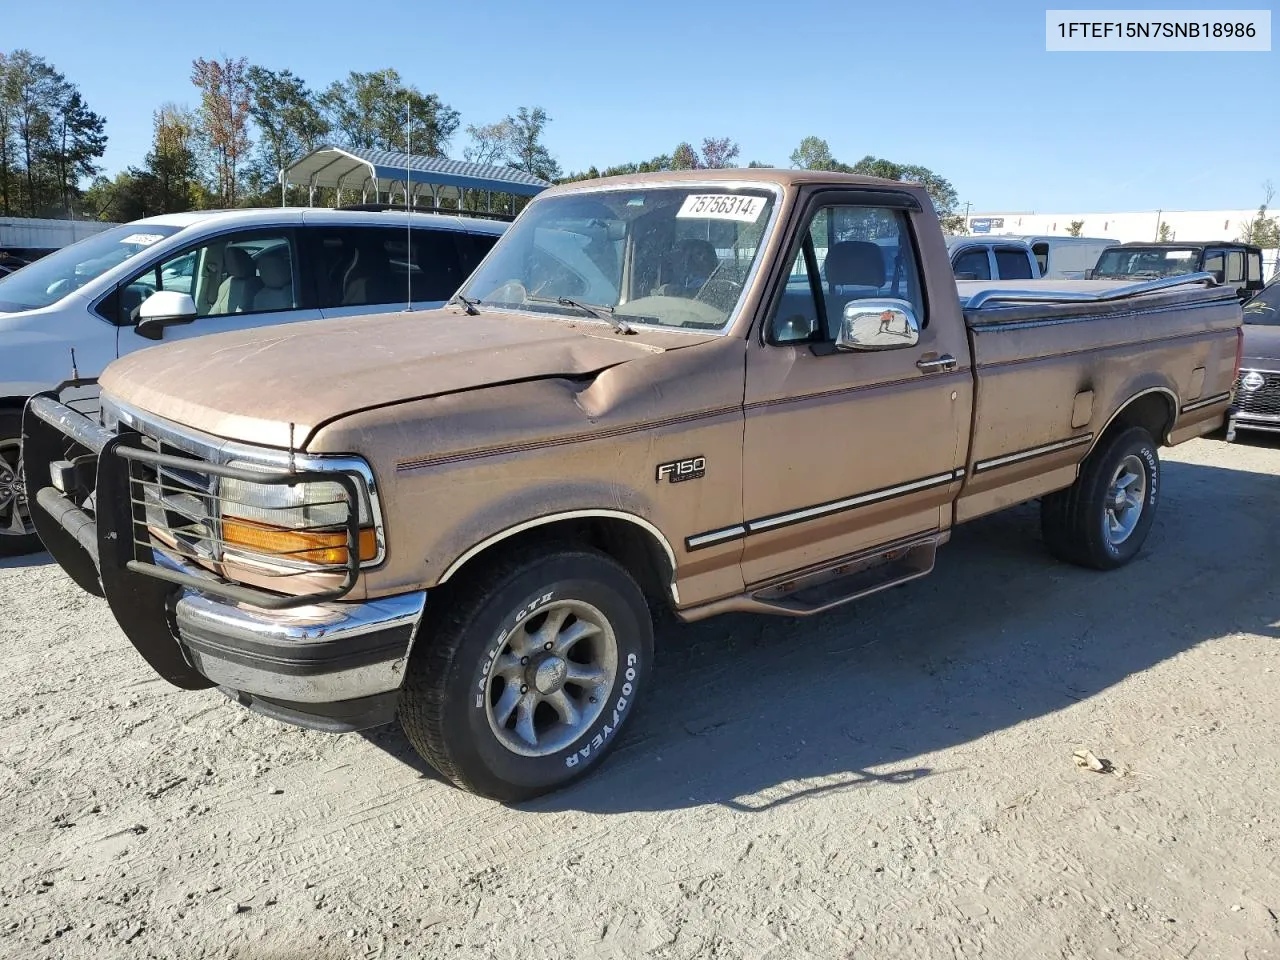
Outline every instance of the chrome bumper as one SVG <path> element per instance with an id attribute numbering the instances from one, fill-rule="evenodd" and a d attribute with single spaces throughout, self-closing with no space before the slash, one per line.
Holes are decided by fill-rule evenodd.
<path id="1" fill-rule="evenodd" d="M 425 606 L 426 593 L 421 591 L 358 603 L 342 602 L 285 611 L 264 611 L 245 607 L 188 590 L 177 601 L 173 610 L 178 637 L 190 662 L 200 674 L 229 691 L 301 705 L 355 700 L 398 691 Z"/>

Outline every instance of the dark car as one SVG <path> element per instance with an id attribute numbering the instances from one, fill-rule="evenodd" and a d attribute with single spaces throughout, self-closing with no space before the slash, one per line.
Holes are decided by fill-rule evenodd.
<path id="1" fill-rule="evenodd" d="M 1235 413 L 1227 434 L 1229 439 L 1239 430 L 1268 432 L 1280 434 L 1280 275 L 1244 304 L 1244 333 L 1241 369 L 1235 385 Z"/>
<path id="2" fill-rule="evenodd" d="M 1206 242 L 1124 243 L 1103 251 L 1089 276 L 1095 279 L 1129 279 L 1135 282 L 1199 272 L 1208 272 L 1217 275 L 1220 283 L 1236 287 L 1244 301 L 1263 288 L 1262 251 L 1258 246 L 1234 241 Z"/>

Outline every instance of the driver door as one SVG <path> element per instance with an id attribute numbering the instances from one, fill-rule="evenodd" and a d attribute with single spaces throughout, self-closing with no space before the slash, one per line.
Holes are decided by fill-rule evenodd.
<path id="1" fill-rule="evenodd" d="M 873 199 L 840 192 L 829 201 L 811 200 L 806 224 L 787 260 L 795 265 L 773 300 L 764 337 L 751 345 L 747 358 L 743 481 L 746 535 L 742 557 L 743 580 L 751 586 L 950 525 L 948 505 L 958 491 L 963 473 L 972 390 L 963 326 L 942 310 L 929 309 L 943 297 L 956 298 L 951 275 L 926 279 L 921 273 L 914 223 L 922 213 L 910 195 L 877 191 Z M 847 316 L 870 322 L 870 330 L 856 350 L 842 347 L 842 326 Z M 915 333 L 904 322 L 906 313 L 916 318 Z M 870 312 L 858 308 L 860 300 L 875 306 Z M 938 262 L 947 262 L 939 240 Z"/>

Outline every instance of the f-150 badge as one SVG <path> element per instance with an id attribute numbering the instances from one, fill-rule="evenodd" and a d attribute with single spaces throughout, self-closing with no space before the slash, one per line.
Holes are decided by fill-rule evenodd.
<path id="1" fill-rule="evenodd" d="M 676 483 L 701 478 L 705 475 L 706 467 L 706 457 L 699 456 L 657 465 L 656 482 L 662 482 L 664 478 L 671 483 Z"/>

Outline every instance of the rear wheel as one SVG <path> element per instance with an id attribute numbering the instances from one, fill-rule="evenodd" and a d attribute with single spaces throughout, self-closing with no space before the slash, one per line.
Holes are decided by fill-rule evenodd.
<path id="1" fill-rule="evenodd" d="M 22 481 L 21 458 L 21 414 L 16 411 L 1 411 L 0 416 L 0 556 L 17 556 L 41 550 L 41 543 L 30 520 L 25 487 Z"/>
<path id="2" fill-rule="evenodd" d="M 415 646 L 404 683 L 399 714 L 405 734 L 423 759 L 460 787 L 509 803 L 561 788 L 595 767 L 617 741 L 619 728 L 632 713 L 652 660 L 652 622 L 641 590 L 624 568 L 604 554 L 570 545 L 560 551 L 516 554 L 478 574 L 447 600 L 450 609 Z"/>
<path id="3" fill-rule="evenodd" d="M 1145 429 L 1133 426 L 1107 439 L 1087 458 L 1075 483 L 1069 488 L 1044 497 L 1041 502 L 1041 531 L 1049 549 L 1062 560 L 1101 570 L 1113 569 L 1128 563 L 1141 549 L 1154 518 L 1160 492 L 1160 463 L 1155 442 Z"/>

